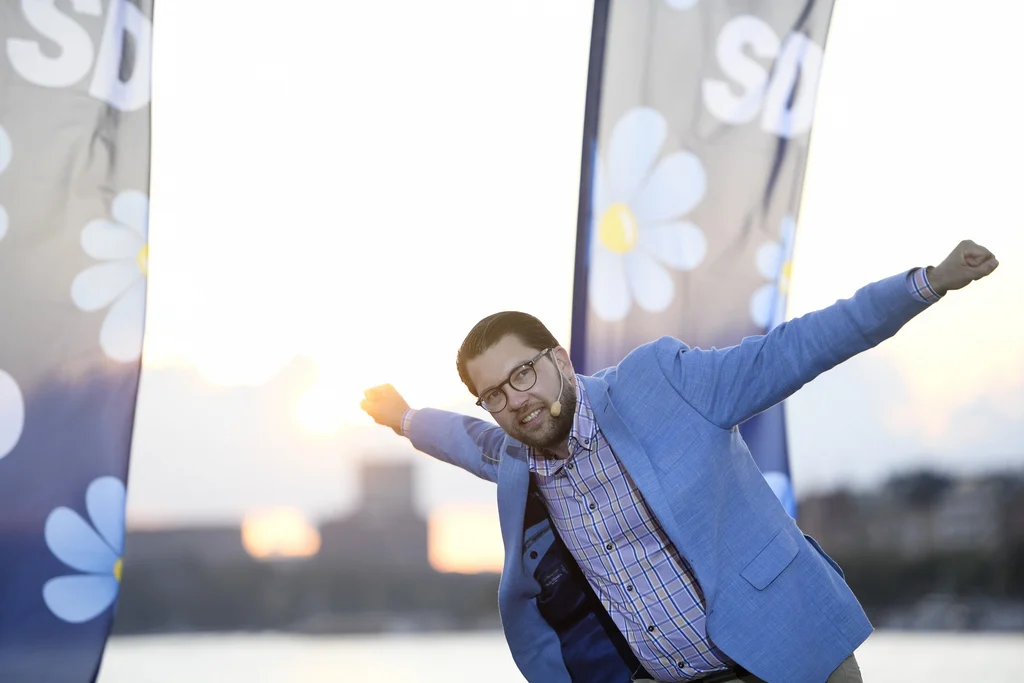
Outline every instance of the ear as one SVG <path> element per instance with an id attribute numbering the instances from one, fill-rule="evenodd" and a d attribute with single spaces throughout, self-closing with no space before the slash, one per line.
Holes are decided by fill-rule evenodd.
<path id="1" fill-rule="evenodd" d="M 553 354 L 561 371 L 566 372 L 570 374 L 574 374 L 572 363 L 568 351 L 562 347 L 559 346 L 554 349 Z"/>

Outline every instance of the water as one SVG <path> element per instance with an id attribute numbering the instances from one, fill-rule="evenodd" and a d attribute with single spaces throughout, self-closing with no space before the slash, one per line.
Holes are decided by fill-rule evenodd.
<path id="1" fill-rule="evenodd" d="M 107 649 L 98 683 L 332 683 L 392 681 L 416 683 L 523 683 L 499 632 L 462 634 L 365 636 L 216 635 L 112 638 Z M 935 683 L 958 680 L 975 680 L 990 683 L 1024 683 L 1024 635 L 878 632 L 856 652 L 866 683 Z"/>

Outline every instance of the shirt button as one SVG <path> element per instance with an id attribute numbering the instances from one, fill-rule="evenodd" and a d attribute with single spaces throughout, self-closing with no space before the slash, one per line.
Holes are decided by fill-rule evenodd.
<path id="1" fill-rule="evenodd" d="M 652 626 L 648 626 L 647 630 L 653 633 L 655 630 L 655 626 L 651 625 Z"/>
<path id="2" fill-rule="evenodd" d="M 596 503 L 591 502 L 589 505 L 589 509 L 591 510 L 595 510 L 597 506 L 596 507 Z"/>
<path id="3" fill-rule="evenodd" d="M 571 470 L 571 469 L 575 468 L 574 467 L 573 463 L 568 463 L 566 467 Z"/>
<path id="4" fill-rule="evenodd" d="M 632 592 L 634 589 L 632 585 L 627 585 L 626 589 L 627 589 L 628 592 Z"/>
<path id="5" fill-rule="evenodd" d="M 585 439 L 584 442 L 585 445 L 589 445 L 590 441 L 589 439 Z"/>
<path id="6" fill-rule="evenodd" d="M 679 669 L 684 669 L 685 667 L 685 662 L 679 662 L 678 661 L 677 666 Z"/>
<path id="7" fill-rule="evenodd" d="M 529 555 L 531 559 L 536 559 L 538 555 L 537 551 L 531 551 Z"/>
<path id="8" fill-rule="evenodd" d="M 610 551 L 613 549 L 613 545 L 612 543 L 608 543 L 607 545 L 606 543 L 606 550 Z"/>

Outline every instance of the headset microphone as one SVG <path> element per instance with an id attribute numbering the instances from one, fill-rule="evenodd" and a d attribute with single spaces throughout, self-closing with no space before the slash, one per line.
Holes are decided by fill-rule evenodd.
<path id="1" fill-rule="evenodd" d="M 564 384 L 564 376 L 562 372 L 558 370 L 560 378 L 560 384 L 558 398 L 550 405 L 549 410 L 552 417 L 559 417 L 561 410 L 561 405 L 560 400 Z"/>

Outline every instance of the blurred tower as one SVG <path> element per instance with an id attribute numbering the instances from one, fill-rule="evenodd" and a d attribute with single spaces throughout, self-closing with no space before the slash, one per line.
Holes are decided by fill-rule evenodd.
<path id="1" fill-rule="evenodd" d="M 369 521 L 378 521 L 385 524 L 390 520 L 412 517 L 416 516 L 413 505 L 413 468 L 409 462 L 376 462 L 363 464 L 361 470 L 361 492 L 362 504 L 358 513 Z"/>
<path id="2" fill-rule="evenodd" d="M 326 520 L 320 528 L 322 542 L 317 561 L 330 564 L 339 570 L 401 572 L 429 571 L 427 522 L 414 509 L 414 472 L 412 464 L 406 461 L 363 462 L 360 468 L 361 492 L 361 503 L 349 517 Z"/>

